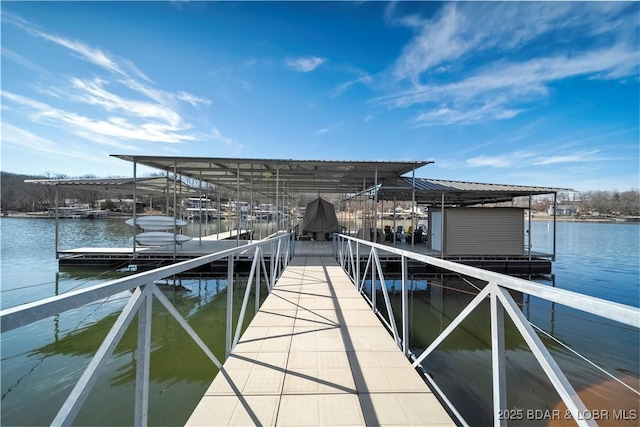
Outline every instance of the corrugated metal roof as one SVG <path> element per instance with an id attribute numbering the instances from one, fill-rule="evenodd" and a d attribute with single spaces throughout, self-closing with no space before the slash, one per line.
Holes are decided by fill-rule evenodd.
<path id="1" fill-rule="evenodd" d="M 425 191 L 451 192 L 464 191 L 478 191 L 501 192 L 523 192 L 529 194 L 549 194 L 562 191 L 574 191 L 566 188 L 558 188 L 531 186 L 480 183 L 472 182 L 443 180 L 422 178 L 416 178 L 416 188 Z M 404 177 L 403 179 L 410 187 L 413 179 Z"/>
<path id="2" fill-rule="evenodd" d="M 432 161 L 353 161 L 225 158 L 113 155 L 118 158 L 191 178 L 234 191 L 239 183 L 241 191 L 251 191 L 265 195 L 307 193 L 314 192 L 326 194 L 352 194 L 371 189 L 374 185 L 374 176 L 382 184 L 378 190 L 378 200 L 412 201 L 414 178 L 401 176 L 407 173 L 419 169 Z M 440 205 L 444 194 L 445 204 L 465 206 L 486 203 L 492 203 L 511 200 L 515 197 L 555 193 L 574 190 L 564 188 L 495 184 L 422 178 L 415 178 L 415 194 L 417 203 L 429 205 Z M 111 178 L 107 179 L 38 180 L 27 181 L 41 184 L 62 185 L 94 189 L 101 187 L 106 190 L 120 190 L 133 187 L 133 178 Z M 173 189 L 173 180 L 165 177 L 136 178 L 136 189 L 141 194 L 163 194 L 167 188 Z M 195 194 L 197 189 L 182 185 L 181 195 Z"/>
<path id="3" fill-rule="evenodd" d="M 415 196 L 418 203 L 430 205 L 441 205 L 443 196 L 446 205 L 471 205 L 509 201 L 516 197 L 534 195 L 551 194 L 563 191 L 574 191 L 570 189 L 562 188 L 497 184 L 444 180 L 423 178 L 415 178 Z M 378 199 L 387 200 L 412 200 L 413 194 L 413 178 L 402 177 L 386 182 L 378 190 Z"/>
<path id="4" fill-rule="evenodd" d="M 393 179 L 433 162 L 430 161 L 353 161 L 319 160 L 268 159 L 225 158 L 113 155 L 115 157 L 150 167 L 171 172 L 175 171 L 179 174 L 234 190 L 239 182 L 242 191 L 249 190 L 268 195 L 274 194 L 278 185 L 278 193 L 303 193 L 314 192 L 330 194 L 353 193 L 373 185 L 375 175 L 379 182 L 388 179 Z"/>
<path id="5" fill-rule="evenodd" d="M 134 184 L 134 178 L 88 178 L 86 179 L 44 179 L 26 180 L 24 182 L 45 185 L 49 185 L 66 186 L 84 190 L 101 190 L 107 192 L 118 193 L 123 192 L 132 192 Z M 165 195 L 168 189 L 169 193 L 173 193 L 174 183 L 172 178 L 162 177 L 142 177 L 135 180 L 136 191 L 138 194 L 161 195 Z M 199 194 L 197 190 L 185 184 L 178 180 L 176 187 L 178 191 L 185 195 L 195 195 Z"/>

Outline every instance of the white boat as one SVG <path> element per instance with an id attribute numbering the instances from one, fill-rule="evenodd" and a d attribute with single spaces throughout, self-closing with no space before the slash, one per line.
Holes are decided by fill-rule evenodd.
<path id="1" fill-rule="evenodd" d="M 135 218 L 135 223 L 133 218 L 126 220 L 126 224 L 133 226 L 136 225 L 143 230 L 160 231 L 169 230 L 174 228 L 174 221 L 177 228 L 179 228 L 187 224 L 186 221 L 167 216 L 140 216 Z"/>
<path id="2" fill-rule="evenodd" d="M 139 245 L 146 246 L 160 246 L 171 245 L 175 242 L 177 244 L 182 244 L 188 241 L 192 240 L 192 237 L 186 235 L 180 234 L 175 234 L 170 232 L 158 231 L 153 231 L 149 232 L 138 233 L 135 237 L 136 241 Z"/>

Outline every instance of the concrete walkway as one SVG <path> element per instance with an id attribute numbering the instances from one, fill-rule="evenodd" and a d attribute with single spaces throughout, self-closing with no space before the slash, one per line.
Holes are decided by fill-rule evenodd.
<path id="1" fill-rule="evenodd" d="M 297 256 L 292 261 L 268 297 L 187 422 L 187 426 L 254 426 L 357 426 L 394 425 L 455 426 L 451 419 L 397 346 L 343 271 L 331 257 Z"/>

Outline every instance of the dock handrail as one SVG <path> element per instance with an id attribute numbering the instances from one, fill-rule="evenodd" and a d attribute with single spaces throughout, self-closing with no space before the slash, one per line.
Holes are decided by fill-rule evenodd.
<path id="1" fill-rule="evenodd" d="M 215 365 L 219 368 L 223 365 L 153 281 L 170 277 L 218 260 L 228 259 L 227 286 L 226 337 L 225 356 L 229 355 L 239 338 L 242 329 L 250 294 L 254 289 L 257 312 L 259 305 L 260 280 L 261 270 L 267 283 L 269 292 L 292 258 L 295 241 L 290 233 L 282 233 L 271 238 L 141 273 L 10 308 L 0 311 L 0 331 L 4 333 L 17 328 L 116 294 L 127 291 L 133 291 L 124 308 L 56 416 L 50 425 L 71 425 L 104 367 L 136 314 L 138 314 L 134 426 L 146 426 L 148 421 L 149 374 L 151 346 L 151 316 L 152 300 L 154 296 L 164 306 Z M 232 310 L 234 279 L 234 258 L 251 253 L 253 260 L 247 281 L 242 305 L 234 334 L 232 328 Z M 269 250 L 269 269 L 265 261 L 265 250 Z M 255 277 L 255 291 L 253 284 Z"/>
<path id="2" fill-rule="evenodd" d="M 506 426 L 508 419 L 502 415 L 507 409 L 504 334 L 504 311 L 510 317 L 540 365 L 579 426 L 597 426 L 595 419 L 580 398 L 535 331 L 534 326 L 528 321 L 508 290 L 514 290 L 640 329 L 640 309 L 625 305 L 570 291 L 547 286 L 530 281 L 474 267 L 352 237 L 347 235 L 335 233 L 333 241 L 334 256 L 377 315 L 390 331 L 398 346 L 417 368 L 460 323 L 487 297 L 490 301 L 492 386 L 494 426 Z M 413 355 L 408 345 L 409 330 L 408 293 L 407 286 L 408 260 L 416 261 L 487 282 L 487 284 L 460 313 L 433 341 L 419 356 Z M 400 256 L 401 268 L 401 301 L 400 330 L 391 305 L 379 256 L 380 251 Z M 422 369 L 423 375 L 463 426 L 468 424 L 431 377 Z M 376 280 L 380 281 L 388 319 L 377 309 L 376 296 Z M 367 297 L 364 288 L 365 281 L 370 278 L 372 284 L 371 299 Z M 360 271 L 360 258 L 363 254 L 368 257 L 364 271 Z"/>

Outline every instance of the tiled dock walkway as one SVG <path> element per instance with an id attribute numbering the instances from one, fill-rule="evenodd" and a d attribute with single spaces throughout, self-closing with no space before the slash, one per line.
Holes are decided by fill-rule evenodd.
<path id="1" fill-rule="evenodd" d="M 187 422 L 188 426 L 236 425 L 293 426 L 353 426 L 398 425 L 451 426 L 455 425 L 357 291 L 341 268 L 330 257 L 296 256 L 292 261 L 231 354 Z"/>

